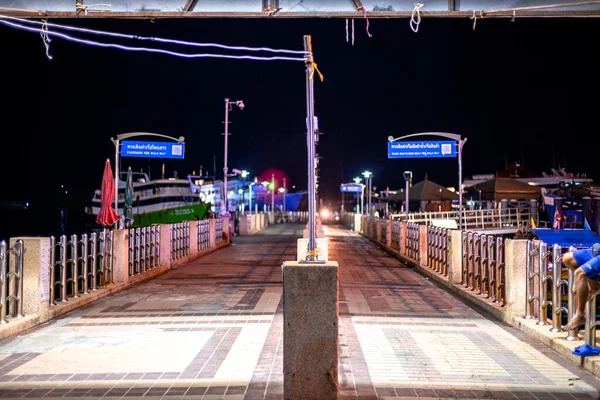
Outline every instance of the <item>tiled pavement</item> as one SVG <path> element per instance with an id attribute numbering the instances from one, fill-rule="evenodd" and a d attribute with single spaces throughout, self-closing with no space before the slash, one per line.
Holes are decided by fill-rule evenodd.
<path id="1" fill-rule="evenodd" d="M 265 234 L 234 239 L 234 245 L 205 257 L 47 324 L 0 343 L 0 398 L 136 399 L 282 399 L 282 366 L 281 263 L 295 258 L 295 236 L 301 233 L 303 226 L 274 226 Z M 340 263 L 340 367 L 341 397 L 345 399 L 434 398 L 593 399 L 600 384 L 596 378 L 552 351 L 532 343 L 514 330 L 488 320 L 443 290 L 389 256 L 364 239 L 346 231 L 327 228 L 331 242 L 329 255 Z"/>

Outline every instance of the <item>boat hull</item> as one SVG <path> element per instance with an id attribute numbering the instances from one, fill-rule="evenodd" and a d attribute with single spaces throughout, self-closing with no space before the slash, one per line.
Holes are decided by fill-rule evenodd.
<path id="1" fill-rule="evenodd" d="M 155 224 L 169 224 L 187 221 L 200 220 L 205 218 L 211 204 L 201 203 L 183 206 L 177 207 L 156 211 L 140 214 L 134 214 L 134 222 L 132 226 L 137 227 L 147 226 Z"/>

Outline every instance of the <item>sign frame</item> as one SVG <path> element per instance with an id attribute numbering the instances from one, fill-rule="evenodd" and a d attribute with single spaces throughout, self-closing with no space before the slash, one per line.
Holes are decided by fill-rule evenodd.
<path id="1" fill-rule="evenodd" d="M 175 159 L 184 159 L 185 155 L 185 142 L 146 141 L 122 140 L 121 143 L 121 157 L 142 158 L 152 158 Z"/>
<path id="2" fill-rule="evenodd" d="M 458 155 L 458 145 L 457 141 L 449 140 L 438 141 L 430 140 L 428 141 L 406 141 L 388 142 L 388 159 L 415 158 L 456 158 Z"/>

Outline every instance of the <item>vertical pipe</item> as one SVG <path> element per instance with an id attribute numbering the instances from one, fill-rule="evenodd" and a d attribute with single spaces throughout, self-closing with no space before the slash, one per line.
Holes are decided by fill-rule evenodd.
<path id="1" fill-rule="evenodd" d="M 88 253 L 87 249 L 88 239 L 88 234 L 82 234 L 81 244 L 82 248 L 81 260 L 82 262 L 82 286 L 83 294 L 88 294 Z"/>
<path id="2" fill-rule="evenodd" d="M 50 280 L 49 278 L 50 283 L 50 305 L 56 305 L 55 300 L 55 287 L 56 281 L 55 276 L 56 254 L 56 240 L 54 236 L 50 236 Z"/>
<path id="3" fill-rule="evenodd" d="M 4 240 L 0 242 L 0 285 L 1 283 L 0 292 L 0 324 L 7 323 L 6 316 L 7 303 L 6 282 L 7 270 L 8 264 L 7 260 L 8 256 L 7 249 L 7 244 Z"/>
<path id="4" fill-rule="evenodd" d="M 527 253 L 526 262 L 526 292 L 525 296 L 526 300 L 525 314 L 524 319 L 534 319 L 532 281 L 534 276 L 533 272 L 534 248 L 534 244 L 532 240 L 528 240 L 526 246 L 526 255 Z"/>
<path id="5" fill-rule="evenodd" d="M 114 184 L 115 188 L 114 189 L 115 193 L 114 206 L 115 212 L 118 218 L 118 192 L 119 186 L 118 188 L 119 176 L 119 148 L 120 142 L 118 138 L 114 140 L 115 146 L 115 173 Z M 119 220 L 117 220 L 116 226 L 118 229 L 119 225 Z"/>
<path id="6" fill-rule="evenodd" d="M 539 312 L 537 325 L 547 325 L 547 287 L 546 283 L 547 279 L 546 270 L 546 262 L 548 254 L 547 251 L 547 244 L 543 242 L 540 245 L 539 266 L 538 270 L 539 278 L 539 297 L 538 312 Z"/>
<path id="7" fill-rule="evenodd" d="M 405 207 L 406 221 L 408 224 L 409 214 L 409 180 L 406 180 L 405 183 Z"/>
<path id="8" fill-rule="evenodd" d="M 552 254 L 552 273 L 553 277 L 552 284 L 552 325 L 551 332 L 561 332 L 562 306 L 561 308 L 562 298 L 562 291 L 561 289 L 564 282 L 561 278 L 562 272 L 562 248 L 558 244 L 554 244 Z"/>
<path id="9" fill-rule="evenodd" d="M 24 282 L 24 278 L 23 274 L 24 270 L 24 262 L 23 258 L 24 250 L 24 245 L 22 240 L 18 239 L 15 244 L 12 250 L 16 257 L 15 264 L 15 273 L 19 280 L 17 288 L 18 292 L 16 296 L 17 300 L 17 317 L 23 317 L 23 302 L 24 298 L 23 294 Z"/>
<path id="10" fill-rule="evenodd" d="M 304 49 L 306 53 L 306 90 L 307 112 L 307 136 L 308 158 L 308 217 L 309 221 L 308 225 L 308 250 L 307 261 L 317 261 L 315 253 L 316 247 L 316 226 L 315 215 L 316 209 L 315 176 L 315 141 L 314 118 L 314 64 L 311 39 L 311 35 L 304 35 Z"/>
<path id="11" fill-rule="evenodd" d="M 61 294 L 61 302 L 65 302 L 67 295 L 67 275 L 66 271 L 67 263 L 66 250 L 67 243 L 65 235 L 61 235 L 60 240 L 60 245 L 59 243 L 60 249 L 59 253 L 61 272 L 60 270 Z"/>
<path id="12" fill-rule="evenodd" d="M 223 191 L 221 195 L 221 209 L 220 214 L 225 215 L 228 210 L 228 133 L 228 125 L 229 123 L 228 118 L 229 104 L 229 100 L 227 97 L 225 100 L 225 118 L 224 141 L 224 166 L 223 170 L 224 174 L 224 184 Z"/>
<path id="13" fill-rule="evenodd" d="M 462 176 L 462 148 L 465 141 L 466 143 L 466 139 L 463 141 L 461 138 L 458 142 L 458 172 L 459 178 L 458 176 L 459 188 L 459 230 L 463 230 L 463 199 Z"/>
<path id="14" fill-rule="evenodd" d="M 97 277 L 96 273 L 97 269 L 97 242 L 98 244 L 97 236 L 97 232 L 92 232 L 90 240 L 90 249 L 89 256 L 90 260 L 89 267 L 90 265 L 91 288 L 93 291 L 97 291 Z"/>
<path id="15" fill-rule="evenodd" d="M 79 297 L 78 293 L 79 291 L 78 282 L 79 284 L 78 261 L 78 238 L 76 234 L 72 234 L 71 239 L 71 257 L 72 263 L 71 261 L 72 280 L 71 285 L 72 283 L 72 293 L 74 298 Z"/>
<path id="16" fill-rule="evenodd" d="M 587 316 L 585 324 L 585 342 L 592 347 L 596 347 L 596 310 L 597 296 L 600 291 L 596 291 L 589 299 L 586 304 L 586 316 Z"/>
<path id="17" fill-rule="evenodd" d="M 501 237 L 496 237 L 496 258 L 495 262 L 496 266 L 496 291 L 495 296 L 498 303 L 504 304 L 504 297 L 502 292 L 505 286 L 505 264 L 504 239 Z"/>

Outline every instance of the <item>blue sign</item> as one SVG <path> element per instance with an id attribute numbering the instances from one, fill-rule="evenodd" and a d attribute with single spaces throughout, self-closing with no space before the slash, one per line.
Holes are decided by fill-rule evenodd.
<path id="1" fill-rule="evenodd" d="M 432 141 L 410 142 L 399 142 L 388 142 L 388 158 L 438 158 L 457 157 L 457 141 Z"/>
<path id="2" fill-rule="evenodd" d="M 121 154 L 122 157 L 158 158 L 165 158 L 184 159 L 185 143 L 173 142 L 158 142 L 136 141 L 122 141 Z"/>
<path id="3" fill-rule="evenodd" d="M 361 185 L 351 184 L 342 184 L 341 187 L 341 192 L 350 192 L 354 193 L 358 192 L 358 193 L 362 192 L 362 187 Z"/>

